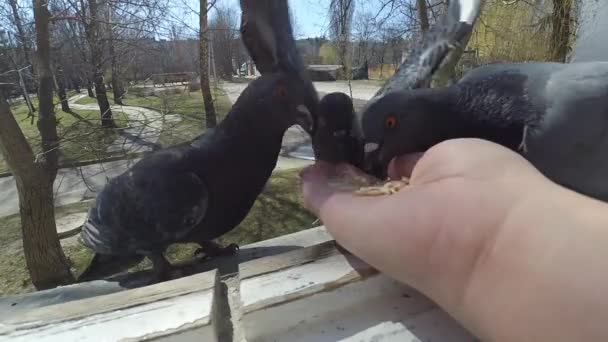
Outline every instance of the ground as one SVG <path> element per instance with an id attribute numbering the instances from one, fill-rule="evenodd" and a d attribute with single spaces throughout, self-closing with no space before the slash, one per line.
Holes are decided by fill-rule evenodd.
<path id="1" fill-rule="evenodd" d="M 204 109 L 202 95 L 200 91 L 188 91 L 183 87 L 157 89 L 153 88 L 131 88 L 128 93 L 124 96 L 123 101 L 124 105 L 148 108 L 161 113 L 163 117 L 175 115 L 179 115 L 179 120 L 170 123 L 165 122 L 162 131 L 159 136 L 158 141 L 162 146 L 167 146 L 182 142 L 193 138 L 204 132 Z M 213 93 L 215 108 L 218 115 L 218 120 L 220 120 L 227 114 L 231 107 L 230 99 L 226 96 L 225 91 L 221 88 L 213 88 Z M 78 105 L 96 104 L 96 100 L 89 97 L 84 97 L 76 102 Z M 113 103 L 113 97 L 112 93 L 108 93 L 108 99 Z"/>
<path id="2" fill-rule="evenodd" d="M 75 161 L 96 159 L 105 156 L 106 145 L 115 140 L 117 136 L 116 130 L 104 130 L 99 128 L 99 111 L 83 110 L 76 110 L 70 113 L 63 112 L 60 107 L 56 107 L 56 115 L 58 124 L 57 128 L 59 137 L 63 140 L 60 149 L 60 162 L 65 163 Z M 40 152 L 40 140 L 35 118 L 28 117 L 28 109 L 24 102 L 20 101 L 11 105 L 11 109 L 18 123 L 27 139 L 35 152 Z M 126 119 L 123 115 L 117 114 L 116 121 L 118 126 L 123 127 L 126 125 Z M 0 172 L 5 172 L 9 171 L 3 157 L 0 154 Z M 38 107 L 38 99 L 34 96 L 32 99 L 35 107 Z M 55 98 L 55 103 L 59 102 L 59 98 Z"/>

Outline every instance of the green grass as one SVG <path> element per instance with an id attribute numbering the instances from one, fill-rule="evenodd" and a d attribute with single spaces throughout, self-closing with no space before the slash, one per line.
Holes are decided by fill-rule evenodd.
<path id="1" fill-rule="evenodd" d="M 117 131 L 112 129 L 102 129 L 100 125 L 100 115 L 98 110 L 74 110 L 70 113 L 63 112 L 60 107 L 56 107 L 57 130 L 60 138 L 60 163 L 65 163 L 96 159 L 112 156 L 106 152 L 107 146 L 118 138 Z M 39 133 L 36 124 L 36 117 L 28 116 L 28 107 L 23 101 L 11 105 L 11 110 L 24 135 L 32 147 L 35 153 L 41 152 L 41 143 Z M 126 116 L 116 112 L 115 121 L 119 127 L 126 127 Z M 0 172 L 9 171 L 4 158 L 0 155 Z M 33 105 L 38 108 L 38 98 L 32 98 Z M 55 97 L 54 102 L 58 103 L 59 99 Z"/>
<path id="2" fill-rule="evenodd" d="M 86 96 L 75 102 L 78 104 L 86 105 L 90 105 L 92 104 L 97 105 L 97 100 L 96 98 L 92 98 L 88 96 Z M 111 105 L 113 102 L 113 95 L 110 91 L 108 94 L 107 92 L 108 101 L 109 99 Z"/>
<path id="3" fill-rule="evenodd" d="M 204 123 L 205 113 L 202 95 L 200 91 L 189 91 L 182 87 L 177 87 L 166 89 L 155 89 L 151 87 L 145 88 L 131 88 L 124 97 L 123 104 L 129 106 L 134 106 L 143 107 L 155 110 L 165 115 L 179 117 L 178 121 L 166 120 L 158 141 L 162 146 L 169 146 L 193 139 L 205 131 Z M 216 88 L 212 89 L 216 113 L 219 121 L 224 118 L 229 111 L 232 104 L 222 89 Z M 76 102 L 79 104 L 87 104 L 96 103 L 96 100 L 87 96 Z M 110 91 L 107 98 L 113 103 L 113 96 Z"/>
<path id="4" fill-rule="evenodd" d="M 9 216 L 0 218 L 0 296 L 35 291 L 31 284 L 24 257 L 21 236 L 21 226 L 19 214 Z M 73 271 L 84 269 L 86 263 L 91 254 L 89 251 L 79 245 L 72 243 L 65 243 L 64 250 L 66 254 L 74 264 Z M 71 214 L 86 211 L 91 202 L 81 202 L 55 209 L 56 219 Z M 62 244 L 66 242 L 68 240 L 63 240 Z"/>
<path id="5" fill-rule="evenodd" d="M 310 228 L 315 218 L 302 206 L 300 190 L 299 169 L 275 172 L 269 181 L 264 191 L 254 205 L 250 213 L 238 227 L 218 240 L 221 244 L 235 243 L 242 245 L 283 235 Z M 33 291 L 25 264 L 21 242 L 20 220 L 18 215 L 0 218 L 0 295 L 9 295 Z M 62 241 L 66 255 L 71 262 L 73 274 L 77 275 L 84 270 L 92 256 L 92 252 L 70 238 Z M 198 246 L 191 244 L 172 245 L 168 251 L 167 256 L 173 261 L 189 260 Z M 76 212 L 84 212 L 90 203 L 78 203 L 55 209 L 57 218 Z M 148 260 L 134 269 L 141 269 L 151 266 Z"/>

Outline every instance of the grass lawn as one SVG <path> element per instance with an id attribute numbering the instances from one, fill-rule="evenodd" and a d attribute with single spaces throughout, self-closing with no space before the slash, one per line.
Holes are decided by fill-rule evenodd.
<path id="1" fill-rule="evenodd" d="M 114 141 L 118 136 L 116 130 L 101 129 L 100 124 L 100 115 L 98 110 L 75 110 L 71 113 L 63 112 L 60 107 L 56 107 L 57 128 L 60 139 L 60 163 L 97 159 L 109 156 L 106 152 L 107 145 Z M 32 147 L 35 153 L 41 152 L 41 145 L 39 133 L 36 124 L 36 118 L 28 117 L 28 108 L 24 102 L 19 102 L 11 105 L 11 110 L 20 127 L 26 138 Z M 123 116 L 118 116 L 115 121 L 119 127 L 124 127 L 127 119 Z M 3 157 L 0 154 L 0 172 L 9 171 Z M 37 98 L 32 98 L 35 107 L 38 108 L 38 102 Z M 55 97 L 54 102 L 58 103 L 59 99 Z"/>
<path id="2" fill-rule="evenodd" d="M 164 146 L 168 146 L 190 140 L 196 137 L 204 132 L 205 128 L 203 124 L 205 116 L 204 105 L 202 95 L 200 91 L 189 91 L 182 87 L 169 88 L 164 90 L 149 87 L 147 88 L 131 88 L 125 96 L 123 102 L 125 105 L 143 107 L 155 110 L 165 115 L 179 117 L 179 120 L 166 120 L 158 142 Z M 214 88 L 212 90 L 215 103 L 215 109 L 218 116 L 218 121 L 224 118 L 229 111 L 232 104 L 222 89 Z M 76 102 L 79 104 L 89 104 L 96 103 L 96 100 L 87 96 Z M 108 98 L 113 104 L 113 96 L 111 92 L 108 92 Z"/>
<path id="3" fill-rule="evenodd" d="M 315 219 L 310 213 L 303 208 L 301 200 L 300 183 L 298 175 L 299 169 L 275 172 L 261 195 L 257 200 L 252 210 L 239 227 L 219 239 L 221 243 L 226 244 L 232 242 L 243 245 L 310 228 Z M 0 218 L 0 295 L 8 295 L 33 291 L 25 264 L 22 248 L 19 215 Z M 83 271 L 92 256 L 91 251 L 82 246 L 73 237 L 62 241 L 65 252 L 72 263 L 72 270 L 76 276 Z M 168 252 L 168 257 L 173 261 L 186 260 L 191 258 L 197 246 L 188 244 L 172 246 Z M 89 205 L 88 203 L 79 203 L 55 209 L 57 218 L 76 212 L 84 212 Z M 137 270 L 151 265 L 147 260 L 137 267 Z"/>

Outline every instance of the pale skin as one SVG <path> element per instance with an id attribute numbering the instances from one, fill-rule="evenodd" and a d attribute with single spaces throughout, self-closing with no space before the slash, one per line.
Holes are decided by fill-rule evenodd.
<path id="1" fill-rule="evenodd" d="M 410 177 L 410 186 L 391 196 L 361 197 L 331 190 L 327 184 L 336 167 L 320 162 L 302 172 L 305 206 L 318 215 L 329 231 L 341 245 L 384 273 L 417 289 L 432 299 L 479 338 L 485 341 L 600 341 L 608 338 L 608 255 L 608 204 L 577 194 L 550 181 L 519 155 L 493 143 L 475 139 L 457 139 L 438 144 L 423 155 L 407 155 L 394 160 L 389 167 L 391 178 Z"/>

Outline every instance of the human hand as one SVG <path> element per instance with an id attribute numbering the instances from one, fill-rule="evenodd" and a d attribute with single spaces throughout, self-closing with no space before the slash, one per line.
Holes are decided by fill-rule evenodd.
<path id="1" fill-rule="evenodd" d="M 598 337 L 599 331 L 568 334 L 560 332 L 560 309 L 572 323 L 585 317 L 590 307 L 581 308 L 582 298 L 567 297 L 568 290 L 582 289 L 570 280 L 580 275 L 563 273 L 563 267 L 568 264 L 574 272 L 589 260 L 601 260 L 601 255 L 588 255 L 593 251 L 592 244 L 602 240 L 608 243 L 608 230 L 599 232 L 594 228 L 595 236 L 585 235 L 583 227 L 598 225 L 583 218 L 591 216 L 598 219 L 597 210 L 607 211 L 605 205 L 574 193 L 549 181 L 521 156 L 495 144 L 477 139 L 458 139 L 439 144 L 422 155 L 401 157 L 391 163 L 389 173 L 392 178 L 410 177 L 410 185 L 394 195 L 379 197 L 357 197 L 350 193 L 333 190 L 328 184 L 333 174 L 341 171 L 328 164 L 321 163 L 302 172 L 305 202 L 308 208 L 317 214 L 330 232 L 342 246 L 385 273 L 416 288 L 434 300 L 483 340 L 560 340 L 564 338 Z M 586 241 L 574 246 L 563 244 L 565 239 Z M 582 234 L 573 234 L 575 226 Z M 600 219 L 608 225 L 605 215 Z"/>

